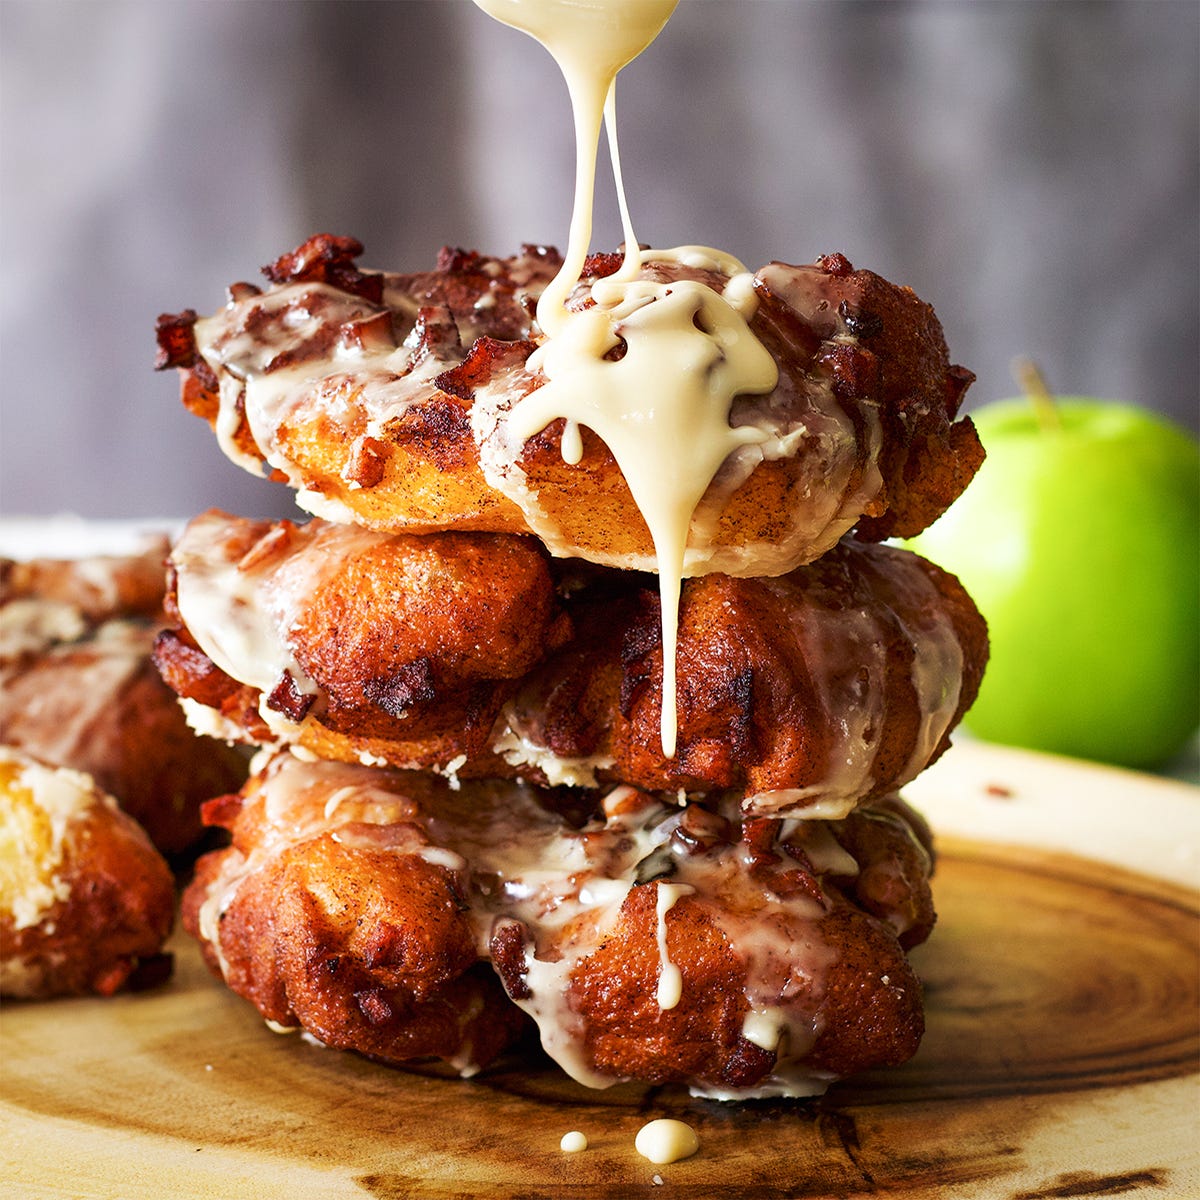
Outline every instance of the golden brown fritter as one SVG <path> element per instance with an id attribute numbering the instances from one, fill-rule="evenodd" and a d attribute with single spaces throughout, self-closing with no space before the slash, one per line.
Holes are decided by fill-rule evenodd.
<path id="1" fill-rule="evenodd" d="M 78 611 L 86 622 L 93 624 L 112 618 L 141 618 L 161 620 L 165 583 L 165 560 L 170 548 L 166 535 L 151 535 L 140 550 L 124 555 L 100 555 L 68 559 L 41 558 L 22 560 L 0 558 L 0 604 L 29 600 L 68 607 Z"/>
<path id="2" fill-rule="evenodd" d="M 232 830 L 233 846 L 204 857 L 184 900 L 184 925 L 202 941 L 209 964 L 274 1023 L 306 1028 L 322 1041 L 391 1061 L 435 1055 L 468 1067 L 482 1065 L 520 1032 L 522 1021 L 484 964 L 489 959 L 510 997 L 535 1020 L 548 1053 L 581 1082 L 600 1087 L 624 1078 L 681 1083 L 718 1095 L 807 1094 L 846 1072 L 906 1059 L 915 1049 L 922 1029 L 920 988 L 901 949 L 925 938 L 933 919 L 928 888 L 930 861 L 899 802 L 857 812 L 844 821 L 741 819 L 735 797 L 680 808 L 628 787 L 592 797 L 595 814 L 583 823 L 562 814 L 560 794 L 514 783 L 465 781 L 458 790 L 434 776 L 334 763 L 301 761 L 284 752 L 264 764 L 240 797 L 214 802 L 209 818 Z M 880 869 L 891 864 L 891 890 L 878 887 Z"/>
<path id="3" fill-rule="evenodd" d="M 284 753 L 251 778 L 242 795 L 212 802 L 207 817 L 232 831 L 232 846 L 202 857 L 183 900 L 184 928 L 200 939 L 208 965 L 279 1027 L 304 1029 L 326 1044 L 392 1062 L 431 1057 L 447 1059 L 466 1074 L 485 1064 L 514 1040 L 525 1022 L 479 957 L 480 933 L 468 902 L 469 871 L 459 856 L 430 840 L 424 816 L 431 796 L 444 789 L 442 781 L 347 764 L 304 763 Z"/>
<path id="4" fill-rule="evenodd" d="M 273 729 L 319 753 L 325 737 L 395 741 L 397 757 L 442 765 L 459 756 L 481 754 L 501 706 L 525 674 L 567 636 L 569 626 L 554 589 L 545 554 L 533 539 L 483 534 L 387 535 L 315 520 L 306 524 L 252 522 L 212 511 L 192 521 L 173 551 L 170 607 L 187 631 L 160 638 L 155 656 L 166 679 L 181 694 L 209 707 L 235 735 L 270 741 Z"/>
<path id="5" fill-rule="evenodd" d="M 947 748 L 951 732 L 977 693 L 988 652 L 986 625 L 957 579 L 911 552 L 847 540 L 815 562 L 780 578 L 752 580 L 713 575 L 685 581 L 679 615 L 677 754 L 667 761 L 661 751 L 662 655 L 658 593 L 648 581 L 601 575 L 593 589 L 582 589 L 569 609 L 577 631 L 572 643 L 531 676 L 506 712 L 511 733 L 503 736 L 506 758 L 527 772 L 550 753 L 562 760 L 594 759 L 598 777 L 655 790 L 732 788 L 746 793 L 748 812 L 782 815 L 817 803 L 836 816 L 860 800 L 883 796 L 910 781 Z"/>
<path id="6" fill-rule="evenodd" d="M 858 810 L 842 821 L 739 819 L 737 801 L 715 800 L 673 811 L 634 789 L 621 788 L 604 798 L 604 825 L 565 835 L 539 857 L 539 887 L 528 900 L 517 870 L 498 892 L 503 916 L 493 927 L 491 954 L 511 996 L 537 1020 L 546 1050 L 575 1077 L 596 1087 L 627 1079 L 686 1084 L 696 1093 L 728 1098 L 820 1092 L 831 1079 L 873 1066 L 898 1064 L 914 1054 L 923 1031 L 922 994 L 902 949 L 925 940 L 934 919 L 928 884 L 932 864 L 895 799 L 869 836 L 875 857 L 851 855 L 860 827 L 877 819 L 875 809 Z M 859 893 L 872 887 L 865 871 L 883 860 L 895 863 L 895 877 L 906 884 L 869 912 Z M 485 847 L 472 861 L 497 857 Z"/>
<path id="7" fill-rule="evenodd" d="M 298 489 L 300 503 L 316 514 L 377 529 L 425 532 L 452 528 L 512 533 L 540 532 L 557 552 L 615 566 L 649 568 L 655 562 L 648 531 L 609 449 L 586 428 L 580 464 L 563 462 L 559 420 L 514 450 L 509 444 L 507 414 L 546 380 L 526 365 L 539 337 L 529 309 L 559 264 L 557 253 L 528 247 L 506 260 L 443 250 L 436 271 L 408 276 L 361 270 L 353 264 L 362 247 L 351 239 L 318 235 L 268 268 L 269 289 L 239 283 L 222 313 L 200 320 L 192 310 L 159 319 L 159 367 L 181 367 L 184 403 L 213 425 L 228 455 L 253 471 L 264 469 Z M 759 306 L 750 326 L 780 365 L 780 383 L 768 397 L 739 397 L 730 412 L 732 425 L 761 424 L 777 450 L 747 450 L 726 462 L 696 514 L 693 574 L 712 569 L 745 576 L 782 574 L 822 554 L 855 525 L 871 540 L 922 529 L 960 493 L 983 458 L 970 420 L 955 418 L 971 373 L 950 364 L 937 317 L 911 292 L 830 254 L 811 266 L 768 265 L 754 276 Z M 642 269 L 647 279 L 691 278 L 720 290 L 728 278 L 714 272 L 654 262 Z M 617 268 L 618 256 L 595 255 L 573 304 L 587 304 L 590 285 Z"/>
<path id="8" fill-rule="evenodd" d="M 936 758 L 977 690 L 987 651 L 985 624 L 955 579 L 908 551 L 847 541 L 816 562 L 781 578 L 755 580 L 713 574 L 684 582 L 680 610 L 677 754 L 665 760 L 661 747 L 662 656 L 659 600 L 652 580 L 635 574 L 556 567 L 568 621 L 555 600 L 543 558 L 526 540 L 483 535 L 382 535 L 314 522 L 300 531 L 211 516 L 195 522 L 174 555 L 176 586 L 182 596 L 205 591 L 192 625 L 160 640 L 156 657 L 170 685 L 224 721 L 232 735 L 267 743 L 277 734 L 327 758 L 386 762 L 395 767 L 453 769 L 459 776 L 514 775 L 544 783 L 628 782 L 651 790 L 739 790 L 753 813 L 781 814 L 820 804 L 826 816 L 895 790 Z M 266 727 L 260 702 L 276 694 L 289 661 L 304 671 L 297 725 Z M 223 639 L 223 633 L 269 605 L 247 597 L 247 587 L 276 604 L 268 649 L 246 648 L 267 638 Z M 324 573 L 318 582 L 304 562 L 316 556 Z M 244 571 L 231 567 L 243 553 L 250 557 Z"/>
<path id="9" fill-rule="evenodd" d="M 0 747 L 0 995 L 33 998 L 94 993 L 108 996 L 128 984 L 146 985 L 167 978 L 171 960 L 160 952 L 173 924 L 175 896 L 173 876 L 141 828 L 84 774 L 62 768 L 52 768 L 10 747 Z"/>
<path id="10" fill-rule="evenodd" d="M 156 631 L 165 618 L 161 607 L 165 588 L 164 547 L 158 546 L 144 555 L 95 559 L 11 563 L 0 604 L 0 741 L 20 748 L 46 762 L 87 772 L 143 826 L 161 852 L 174 855 L 193 845 L 201 834 L 200 805 L 207 798 L 238 787 L 247 774 L 244 755 L 213 739 L 197 737 L 188 725 L 174 693 L 165 686 L 150 658 Z"/>

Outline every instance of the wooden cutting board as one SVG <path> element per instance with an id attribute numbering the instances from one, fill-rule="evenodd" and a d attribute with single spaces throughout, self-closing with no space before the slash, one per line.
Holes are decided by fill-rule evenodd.
<path id="1" fill-rule="evenodd" d="M 927 987 L 928 1031 L 919 1054 L 908 1066 L 838 1084 L 819 1100 L 728 1105 L 690 1099 L 684 1091 L 626 1086 L 595 1094 L 568 1081 L 534 1051 L 465 1082 L 435 1070 L 397 1071 L 268 1031 L 251 1008 L 211 979 L 187 939 L 176 938 L 177 975 L 165 989 L 137 996 L 5 1006 L 0 1016 L 0 1195 L 8 1197 L 237 1198 L 566 1197 L 1002 1197 L 1013 1200 L 1125 1195 L 1200 1196 L 1200 992 L 1200 902 L 1189 884 L 1200 847 L 1200 789 L 968 745 L 956 750 L 911 791 L 941 829 L 982 828 L 986 837 L 944 836 L 935 887 L 941 920 L 929 944 L 913 954 Z M 633 1137 L 643 1123 L 658 1116 L 678 1116 L 697 1129 L 702 1147 L 690 1160 L 657 1167 L 636 1154 Z M 591 1148 L 570 1156 L 557 1149 L 563 1132 L 585 1131 Z M 1074 825 L 1089 857 L 1062 853 Z"/>

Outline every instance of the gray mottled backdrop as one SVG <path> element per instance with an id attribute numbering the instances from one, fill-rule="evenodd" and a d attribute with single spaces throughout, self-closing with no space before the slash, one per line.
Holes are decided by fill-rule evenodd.
<path id="1" fill-rule="evenodd" d="M 225 463 L 207 430 L 179 407 L 173 378 L 152 373 L 154 317 L 161 311 L 218 308 L 225 287 L 317 230 L 355 234 L 367 244 L 366 264 L 411 270 L 429 264 L 443 242 L 507 253 L 523 241 L 564 242 L 570 200 L 572 146 L 563 85 L 544 51 L 461 0 L 0 0 L 0 509 L 8 515 L 76 511 L 95 516 L 186 515 L 213 503 L 254 515 L 288 511 L 290 497 Z M 804 262 L 832 249 L 915 289 L 939 310 L 954 357 L 977 372 L 974 405 L 1013 391 L 1008 365 L 1015 353 L 1033 354 L 1058 390 L 1125 397 L 1197 424 L 1200 6 L 1194 0 L 879 2 L 867 0 L 686 0 L 658 42 L 623 75 L 619 94 L 625 172 L 639 237 L 656 244 L 707 241 L 756 266 L 772 258 Z M 606 173 L 596 246 L 620 238 Z"/>

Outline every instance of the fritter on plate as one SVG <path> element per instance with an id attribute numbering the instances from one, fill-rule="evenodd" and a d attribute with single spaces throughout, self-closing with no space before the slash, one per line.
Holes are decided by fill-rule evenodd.
<path id="1" fill-rule="evenodd" d="M 86 772 L 146 829 L 155 845 L 167 855 L 185 851 L 201 835 L 200 804 L 212 796 L 238 787 L 247 774 L 244 755 L 215 740 L 197 737 L 150 660 L 154 639 L 164 620 L 165 544 L 157 543 L 143 554 L 74 560 L 5 561 L 0 596 L 0 741 L 20 748 L 48 763 Z"/>

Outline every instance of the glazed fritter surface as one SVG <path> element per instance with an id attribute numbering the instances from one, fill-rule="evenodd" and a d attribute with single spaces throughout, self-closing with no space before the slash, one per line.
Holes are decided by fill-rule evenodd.
<path id="1" fill-rule="evenodd" d="M 356 268 L 361 246 L 351 239 L 319 235 L 266 269 L 270 287 L 235 284 L 226 310 L 202 320 L 192 310 L 159 319 L 159 367 L 181 367 L 184 403 L 213 425 L 227 453 L 250 470 L 270 473 L 296 487 L 300 504 L 318 515 L 388 531 L 479 530 L 540 535 L 555 553 L 625 568 L 651 569 L 655 561 L 648 530 L 609 449 L 586 428 L 580 464 L 563 462 L 560 420 L 521 444 L 513 443 L 507 419 L 545 378 L 526 364 L 540 336 L 529 313 L 560 260 L 555 252 L 531 247 L 506 260 L 444 250 L 435 271 L 410 276 Z M 802 268 L 773 262 L 754 276 L 759 308 L 750 326 L 777 361 L 781 380 L 770 396 L 737 398 L 729 421 L 761 426 L 768 441 L 730 456 L 694 517 L 687 574 L 779 575 L 822 554 L 855 525 L 868 540 L 920 531 L 958 496 L 983 458 L 970 420 L 955 418 L 971 373 L 951 365 L 934 311 L 911 293 L 832 254 Z M 721 290 L 728 277 L 677 265 L 650 263 L 642 271 L 648 279 L 690 278 Z M 586 305 L 591 285 L 617 268 L 618 255 L 595 255 L 573 303 Z"/>
<path id="2" fill-rule="evenodd" d="M 109 996 L 126 985 L 159 982 L 170 973 L 170 959 L 160 952 L 173 924 L 175 899 L 174 877 L 141 828 L 85 775 L 68 769 L 50 767 L 10 747 L 0 747 L 0 995 L 29 999 L 94 993 Z"/>
<path id="3" fill-rule="evenodd" d="M 271 1021 L 282 1027 L 301 1027 L 326 1044 L 393 1062 L 429 1057 L 445 1058 L 467 1073 L 487 1063 L 516 1038 L 524 1023 L 491 973 L 480 966 L 480 930 L 469 905 L 470 875 L 459 855 L 431 839 L 427 821 L 430 798 L 447 790 L 441 780 L 340 763 L 304 763 L 285 752 L 253 775 L 241 795 L 212 802 L 206 819 L 231 831 L 231 847 L 202 857 L 182 903 L 184 928 L 200 939 L 208 964 Z"/>
<path id="4" fill-rule="evenodd" d="M 171 611 L 181 620 L 181 629 L 160 639 L 155 655 L 166 680 L 181 694 L 212 710 L 232 735 L 269 742 L 274 732 L 323 753 L 328 739 L 343 744 L 352 759 L 381 739 L 393 744 L 392 759 L 407 765 L 444 765 L 457 757 L 481 755 L 501 706 L 532 667 L 565 639 L 569 628 L 542 549 L 531 539 L 482 534 L 387 535 L 315 520 L 304 526 L 251 522 L 212 511 L 192 521 L 172 554 Z"/>
<path id="5" fill-rule="evenodd" d="M 146 829 L 153 843 L 165 854 L 178 854 L 194 844 L 201 835 L 200 804 L 208 798 L 238 787 L 247 774 L 244 755 L 219 742 L 197 736 L 189 726 L 173 692 L 165 686 L 151 659 L 154 638 L 164 622 L 165 544 L 156 544 L 143 554 L 95 559 L 6 562 L 0 598 L 0 742 L 18 747 L 48 763 L 86 772 Z"/>
<path id="6" fill-rule="evenodd" d="M 281 737 L 324 757 L 456 772 L 460 776 L 505 775 L 546 783 L 629 783 L 651 790 L 738 790 L 753 813 L 782 814 L 821 804 L 823 815 L 841 815 L 862 799 L 884 796 L 911 779 L 941 752 L 978 687 L 987 647 L 984 623 L 955 579 L 909 552 L 848 541 L 808 566 L 780 578 L 753 580 L 714 574 L 685 581 L 680 610 L 677 754 L 665 759 L 661 747 L 662 666 L 661 613 L 654 581 L 636 574 L 551 566 L 532 540 L 490 535 L 387 535 L 324 524 L 266 526 L 211 513 L 193 523 L 174 552 L 174 608 L 184 623 L 159 641 L 155 657 L 172 687 L 204 710 L 196 721 L 219 721 L 230 735 L 263 744 Z"/>
<path id="7" fill-rule="evenodd" d="M 113 618 L 161 620 L 165 581 L 164 566 L 170 542 L 164 534 L 146 537 L 143 548 L 130 553 L 72 558 L 37 558 L 22 560 L 0 558 L 0 604 L 31 600 L 76 610 L 87 624 L 95 624 Z"/>
<path id="8" fill-rule="evenodd" d="M 434 1055 L 472 1071 L 508 1045 L 532 1016 L 547 1052 L 577 1079 L 598 1087 L 626 1078 L 681 1082 L 712 1095 L 807 1094 L 847 1071 L 904 1060 L 914 1051 L 922 1029 L 920 989 L 903 951 L 924 939 L 934 921 L 927 883 L 931 862 L 903 805 L 893 800 L 838 822 L 742 819 L 734 801 L 676 807 L 628 787 L 592 796 L 593 816 L 562 808 L 562 793 L 493 781 L 452 785 L 431 775 L 298 759 L 285 751 L 262 763 L 241 796 L 213 802 L 208 818 L 232 831 L 232 846 L 204 857 L 184 900 L 184 925 L 201 940 L 209 965 L 275 1024 L 304 1027 L 320 1040 L 393 1062 Z"/>

